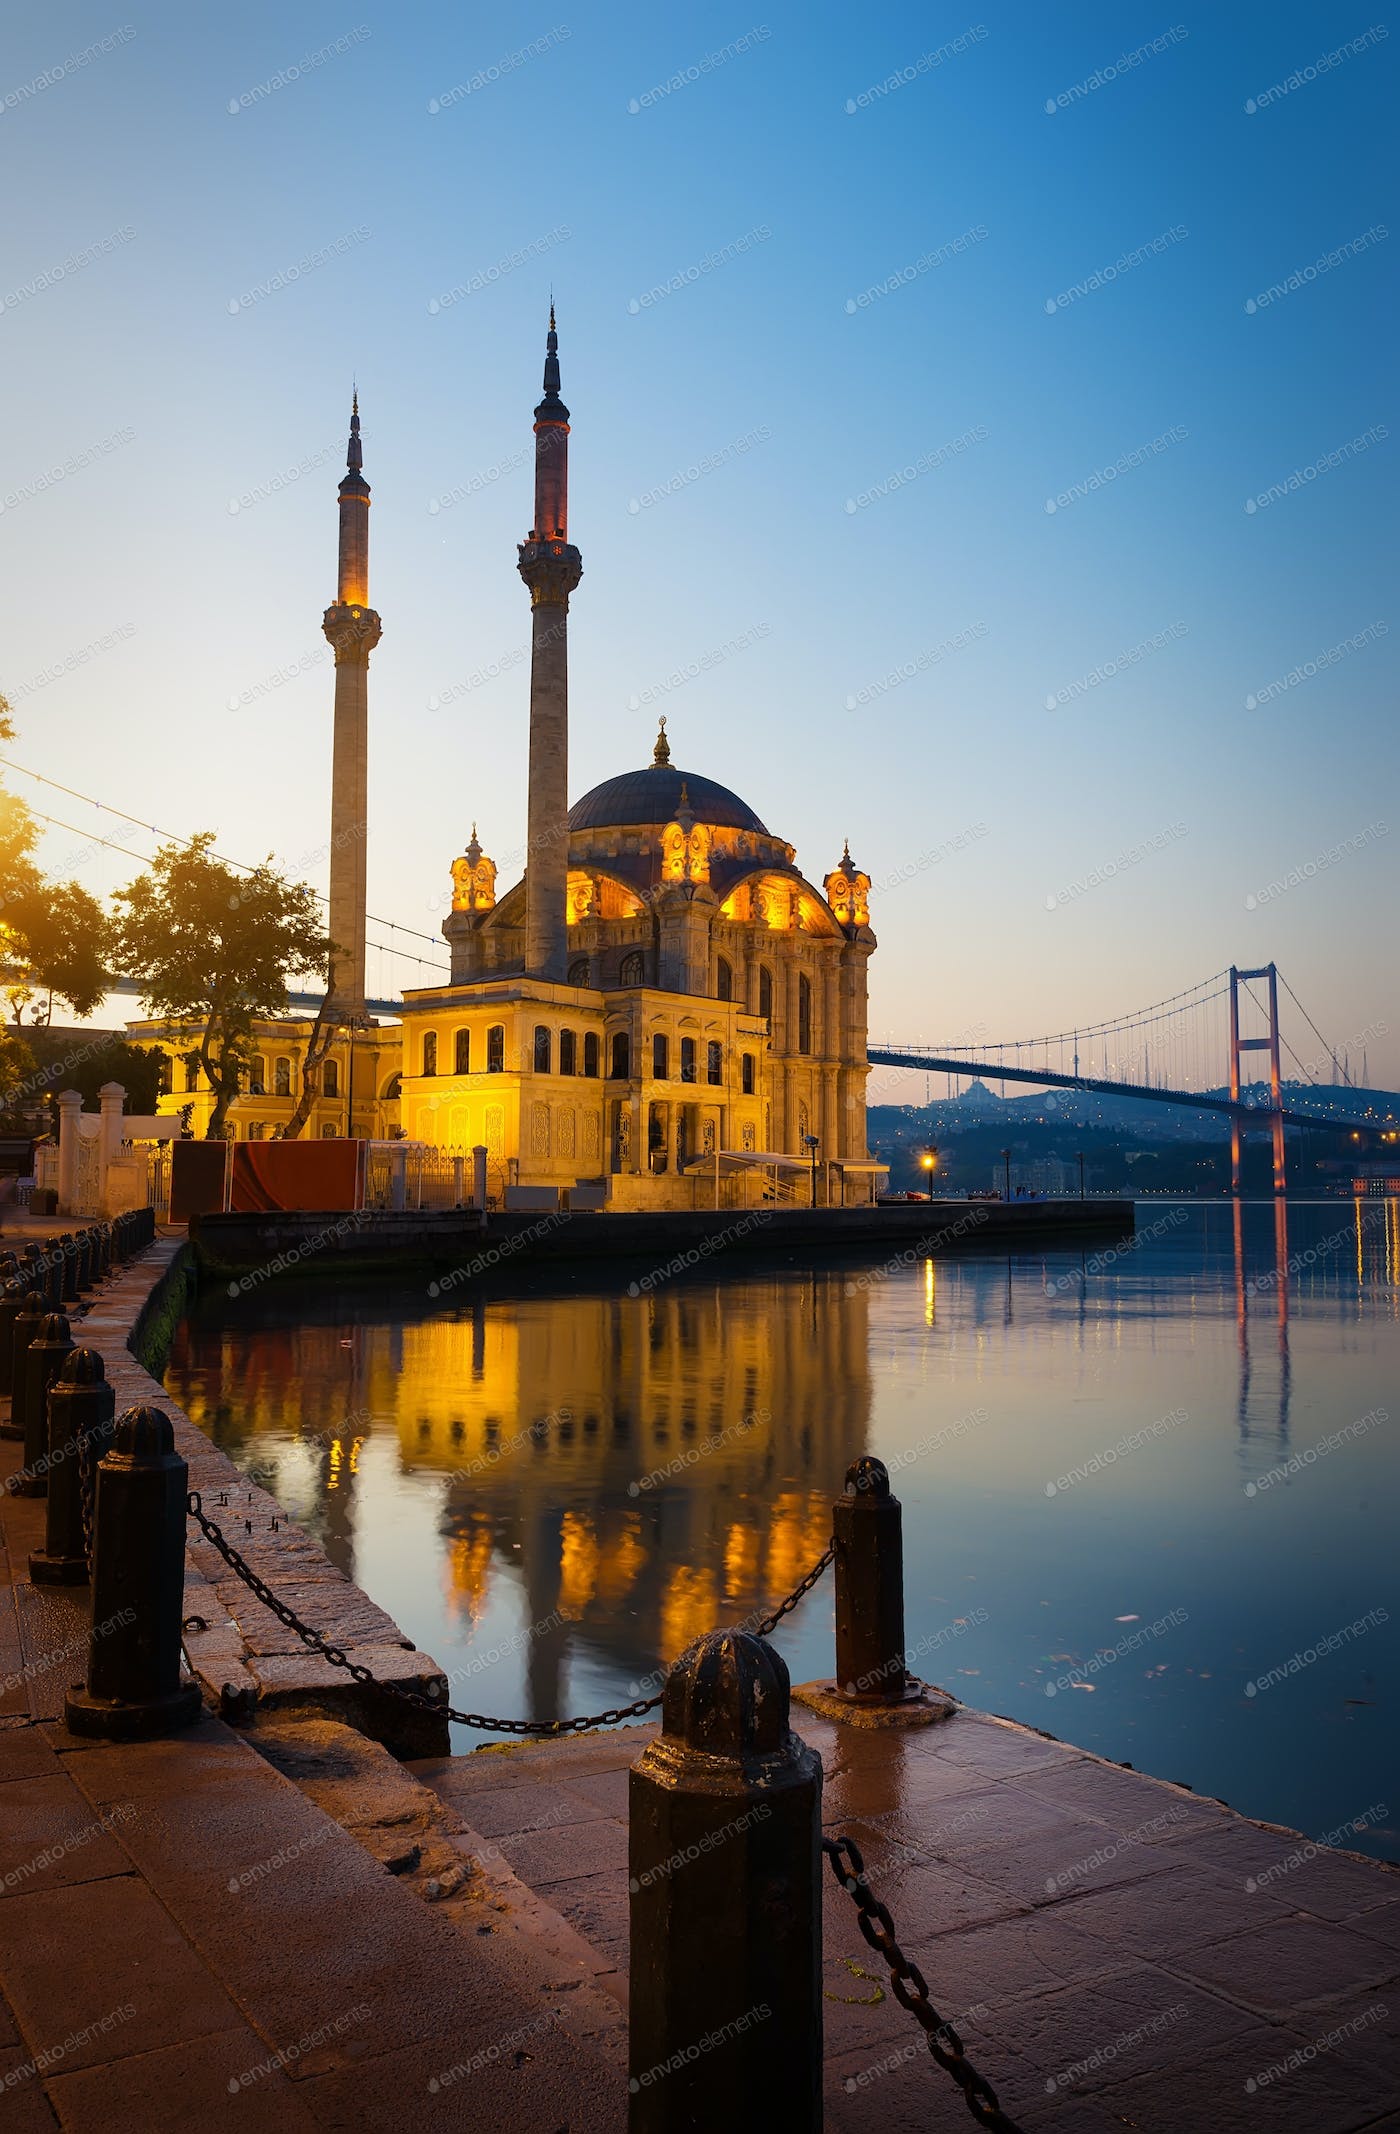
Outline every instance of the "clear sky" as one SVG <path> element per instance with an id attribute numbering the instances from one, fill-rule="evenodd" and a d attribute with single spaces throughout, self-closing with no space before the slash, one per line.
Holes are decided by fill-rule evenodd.
<path id="1" fill-rule="evenodd" d="M 31 5 L 10 18 L 0 87 L 3 634 L 0 679 L 20 722 L 14 760 L 179 833 L 212 826 L 230 856 L 277 855 L 325 883 L 332 671 L 319 620 L 334 591 L 336 500 L 352 374 L 360 384 L 381 644 L 371 664 L 370 910 L 435 935 L 472 818 L 507 876 L 524 837 L 528 606 L 514 554 L 531 521 L 530 430 L 552 282 L 573 428 L 571 526 L 586 572 L 572 610 L 572 792 L 647 760 L 664 709 L 677 763 L 734 785 L 820 881 L 843 842 L 874 878 L 871 1038 L 1012 1037 L 1110 1016 L 1238 963 L 1277 961 L 1331 1039 L 1368 1043 L 1372 1081 L 1400 1082 L 1396 924 L 1395 515 L 1395 42 L 1351 5 L 800 7 L 708 8 L 181 5 Z M 153 841 L 7 773 L 15 789 L 77 829 L 48 833 L 45 859 L 103 893 L 137 870 L 87 833 Z M 414 975 L 371 954 L 372 991 Z"/>

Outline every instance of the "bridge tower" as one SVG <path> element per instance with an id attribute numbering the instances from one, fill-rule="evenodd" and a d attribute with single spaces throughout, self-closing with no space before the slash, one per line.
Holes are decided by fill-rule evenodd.
<path id="1" fill-rule="evenodd" d="M 1286 1191 L 1285 1149 L 1281 1081 L 1277 972 L 1274 963 L 1260 969 L 1243 970 L 1232 966 L 1229 973 L 1229 1085 L 1231 1102 L 1237 1106 L 1241 1103 L 1241 1056 L 1244 1052 L 1265 1050 L 1269 1053 L 1270 1091 L 1269 1114 L 1272 1132 L 1274 1192 L 1279 1195 Z M 1239 986 L 1253 979 L 1267 979 L 1268 1035 L 1243 1039 L 1240 1034 Z M 1242 1153 L 1244 1118 L 1238 1109 L 1231 1114 L 1231 1163 L 1232 1193 L 1238 1196 L 1241 1188 Z"/>

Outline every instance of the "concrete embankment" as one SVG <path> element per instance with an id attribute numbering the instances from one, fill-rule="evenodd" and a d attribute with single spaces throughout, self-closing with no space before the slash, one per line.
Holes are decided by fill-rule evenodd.
<path id="1" fill-rule="evenodd" d="M 455 1287 L 535 1263 L 574 1260 L 648 1262 L 673 1272 L 733 1254 L 871 1253 L 887 1249 L 917 1255 L 965 1250 L 1031 1251 L 1104 1244 L 1134 1231 L 1133 1203 L 1125 1198 L 1010 1202 L 943 1200 L 846 1209 L 768 1207 L 617 1214 L 586 1212 L 493 1212 L 484 1217 L 472 1209 L 409 1212 L 363 1211 L 338 1217 L 313 1213 L 214 1214 L 192 1221 L 190 1235 L 201 1270 L 251 1292 L 287 1274 L 369 1272 L 410 1266 L 449 1270 Z"/>

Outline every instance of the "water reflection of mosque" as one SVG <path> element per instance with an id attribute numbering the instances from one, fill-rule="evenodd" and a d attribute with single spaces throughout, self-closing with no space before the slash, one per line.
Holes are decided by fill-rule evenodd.
<path id="1" fill-rule="evenodd" d="M 871 1407 L 867 1294 L 833 1271 L 761 1272 L 755 1265 L 741 1286 L 690 1280 L 649 1293 L 483 1299 L 392 1324 L 360 1323 L 354 1299 L 305 1290 L 250 1329 L 200 1316 L 188 1324 L 178 1351 L 181 1383 L 237 1389 L 200 1417 L 237 1459 L 262 1437 L 270 1452 L 280 1439 L 310 1455 L 315 1470 L 298 1516 L 316 1532 L 334 1562 L 352 1576 L 363 1441 L 393 1428 L 404 1470 L 440 1477 L 448 1605 L 466 1635 L 503 1572 L 523 1585 L 530 1714 L 553 1716 L 568 1660 L 576 1656 L 640 1678 L 706 1629 L 762 1612 L 783 1596 L 822 1551 L 830 1534 L 830 1501 L 850 1460 L 866 1449 Z M 287 1502 L 298 1491 L 289 1472 L 268 1481 Z M 384 1295 L 365 1296 L 363 1318 L 381 1321 Z"/>

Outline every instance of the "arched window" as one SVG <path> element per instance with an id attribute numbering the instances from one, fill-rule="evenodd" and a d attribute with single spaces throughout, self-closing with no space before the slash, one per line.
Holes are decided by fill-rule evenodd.
<path id="1" fill-rule="evenodd" d="M 467 1075 L 470 1071 L 470 1032 L 468 1028 L 463 1027 L 456 1030 L 454 1041 L 454 1072 L 459 1075 Z"/>
<path id="2" fill-rule="evenodd" d="M 667 1034 L 658 1031 L 653 1038 L 653 1056 L 652 1069 L 653 1079 L 666 1080 L 669 1074 L 669 1048 Z"/>
<path id="3" fill-rule="evenodd" d="M 732 966 L 727 958 L 721 955 L 717 958 L 716 973 L 716 985 L 717 997 L 723 1001 L 730 1001 L 733 997 L 733 973 Z"/>
<path id="4" fill-rule="evenodd" d="M 325 1122 L 321 1128 L 321 1138 L 337 1138 L 337 1130 L 336 1125 L 332 1122 Z"/>
<path id="5" fill-rule="evenodd" d="M 574 961 L 568 966 L 567 983 L 572 986 L 585 987 L 589 984 L 589 960 L 585 957 Z"/>
<path id="6" fill-rule="evenodd" d="M 766 965 L 761 965 L 759 970 L 758 1011 L 759 1015 L 771 1019 L 773 1011 L 773 977 L 771 969 Z"/>
<path id="7" fill-rule="evenodd" d="M 598 1078 L 600 1049 L 598 1033 L 591 1031 L 585 1033 L 583 1059 L 583 1072 L 586 1077 Z"/>
<path id="8" fill-rule="evenodd" d="M 550 1028 L 545 1025 L 537 1025 L 534 1030 L 533 1051 L 535 1072 L 548 1075 L 551 1071 L 552 1042 Z"/>
<path id="9" fill-rule="evenodd" d="M 723 1047 L 721 1041 L 711 1039 L 707 1044 L 707 1080 L 710 1085 L 723 1085 Z"/>
<path id="10" fill-rule="evenodd" d="M 388 1102 L 395 1102 L 400 1099 L 402 1091 L 402 1073 L 396 1072 L 389 1077 L 381 1094 L 381 1101 Z"/>
<path id="11" fill-rule="evenodd" d="M 288 1056 L 278 1056 L 274 1063 L 274 1095 L 281 1097 L 291 1096 L 291 1064 Z"/>
<path id="12" fill-rule="evenodd" d="M 437 1036 L 435 1032 L 427 1032 L 422 1041 L 422 1073 L 425 1078 L 435 1076 L 437 1072 Z"/>
<path id="13" fill-rule="evenodd" d="M 328 1058 L 323 1064 L 321 1085 L 323 1096 L 330 1098 L 339 1097 L 339 1078 L 338 1061 Z"/>
<path id="14" fill-rule="evenodd" d="M 574 1075 L 578 1073 L 577 1060 L 577 1033 L 569 1028 L 560 1031 L 559 1058 L 559 1071 L 561 1075 Z"/>
<path id="15" fill-rule="evenodd" d="M 620 969 L 620 984 L 623 988 L 640 986 L 644 984 L 645 959 L 640 951 L 634 951 L 623 957 Z"/>
<path id="16" fill-rule="evenodd" d="M 184 1057 L 185 1094 L 197 1091 L 199 1087 L 199 1057 L 197 1053 L 190 1053 Z"/>
<path id="17" fill-rule="evenodd" d="M 799 974 L 798 989 L 798 1050 L 802 1053 L 810 1053 L 812 1049 L 812 992 L 810 980 L 805 974 Z"/>
<path id="18" fill-rule="evenodd" d="M 502 1073 L 504 1069 L 504 1025 L 497 1024 L 489 1027 L 486 1034 L 486 1045 L 487 1053 L 486 1070 L 488 1074 Z"/>
<path id="19" fill-rule="evenodd" d="M 628 1032 L 622 1031 L 614 1034 L 611 1047 L 610 1079 L 630 1079 L 630 1038 Z"/>
<path id="20" fill-rule="evenodd" d="M 680 1068 L 680 1077 L 683 1082 L 695 1083 L 697 1076 L 696 1041 L 689 1037 L 682 1037 L 680 1044 L 681 1063 Z"/>
<path id="21" fill-rule="evenodd" d="M 753 1095 L 755 1090 L 755 1055 L 746 1051 L 741 1058 L 741 1083 L 743 1095 Z"/>
<path id="22" fill-rule="evenodd" d="M 262 1055 L 254 1055 L 250 1063 L 249 1074 L 249 1093 L 255 1095 L 266 1095 L 266 1061 Z"/>

